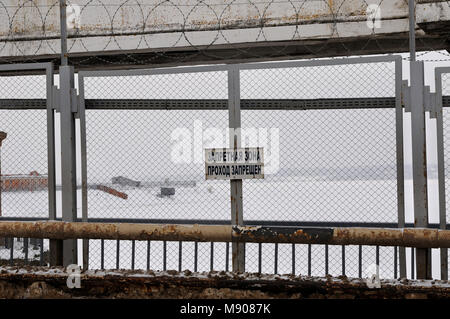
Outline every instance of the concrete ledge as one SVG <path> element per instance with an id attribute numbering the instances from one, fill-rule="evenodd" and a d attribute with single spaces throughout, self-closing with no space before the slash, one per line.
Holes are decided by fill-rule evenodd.
<path id="1" fill-rule="evenodd" d="M 81 274 L 81 288 L 69 289 L 66 284 L 68 276 L 64 268 L 24 267 L 0 267 L 0 298 L 142 298 L 211 299 L 230 298 L 263 299 L 267 298 L 324 299 L 450 299 L 450 282 L 435 280 L 381 280 L 381 288 L 369 288 L 364 280 L 344 277 L 312 277 L 288 275 L 267 275 L 246 273 L 240 274 L 221 272 L 200 273 L 169 271 L 164 272 L 150 271 L 86 271 Z"/>

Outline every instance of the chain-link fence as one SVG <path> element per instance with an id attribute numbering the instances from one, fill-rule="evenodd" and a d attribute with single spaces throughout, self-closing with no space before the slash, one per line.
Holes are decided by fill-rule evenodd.
<path id="1" fill-rule="evenodd" d="M 295 221 L 300 224 L 305 221 L 366 222 L 396 222 L 398 218 L 397 185 L 396 108 L 365 108 L 352 104 L 352 99 L 394 98 L 396 94 L 395 62 L 366 64 L 247 70 L 241 71 L 241 99 L 253 99 L 291 101 L 303 101 L 306 105 L 295 110 L 289 108 L 288 103 L 276 110 L 242 110 L 242 144 L 249 147 L 263 147 L 265 151 L 265 179 L 244 181 L 244 220 Z M 346 253 L 337 257 L 335 251 L 340 251 L 340 247 L 330 247 L 328 274 L 358 273 L 358 250 L 348 247 Z M 271 251 L 269 255 L 278 254 L 279 271 L 284 272 L 292 270 L 292 253 L 289 248 L 281 249 L 281 245 L 277 252 Z M 314 265 L 326 266 L 324 246 L 312 246 L 312 259 L 322 259 Z M 248 265 L 257 265 L 256 245 L 248 245 L 247 252 Z M 393 248 L 382 257 L 394 261 Z M 313 274 L 325 274 L 325 269 L 314 267 Z M 321 109 L 310 106 L 319 99 L 322 103 Z M 381 269 L 393 276 L 392 262 L 388 269 Z M 265 258 L 264 263 L 273 264 L 273 258 Z M 369 258 L 363 258 L 366 266 Z M 332 103 L 339 100 L 339 104 Z"/>
<path id="2" fill-rule="evenodd" d="M 46 75 L 35 75 L 31 76 L 0 76 L 0 130 L 8 134 L 1 147 L 0 186 L 0 217 L 9 219 L 22 218 L 49 218 L 49 203 L 48 180 L 49 172 L 48 157 L 47 112 L 46 108 L 47 88 Z M 22 263 L 35 264 L 43 264 L 48 252 L 48 240 L 23 238 L 0 238 L 0 264 Z"/>
<path id="3" fill-rule="evenodd" d="M 227 147 L 228 110 L 213 110 L 209 109 L 183 110 L 186 104 L 212 100 L 220 100 L 227 101 L 227 72 L 201 73 L 104 78 L 85 78 L 85 99 L 115 99 L 114 103 L 128 102 L 134 109 L 94 110 L 86 109 L 87 164 L 89 218 L 189 219 L 229 219 L 230 204 L 229 199 L 229 182 L 224 181 L 218 182 L 205 181 L 203 149 L 209 145 L 216 147 Z M 180 105 L 168 110 L 152 109 L 151 100 L 156 104 L 158 100 L 163 101 L 158 107 L 164 107 L 164 103 Z"/>
<path id="4" fill-rule="evenodd" d="M 442 133 L 442 145 L 438 145 L 438 154 L 441 146 L 443 149 L 443 157 L 438 160 L 442 160 L 443 172 L 439 172 L 440 174 L 439 178 L 444 180 L 440 180 L 440 184 L 445 187 L 445 194 L 440 194 L 446 198 L 439 198 L 440 201 L 444 201 L 445 205 L 440 204 L 440 210 L 442 210 L 445 206 L 445 212 L 440 211 L 441 214 L 445 214 L 445 223 L 448 224 L 450 220 L 450 214 L 449 210 L 450 200 L 450 184 L 449 180 L 450 164 L 450 132 L 449 128 L 450 112 L 448 105 L 450 93 L 450 73 L 442 73 L 441 82 L 441 92 L 438 92 L 442 98 L 442 118 L 440 119 L 441 130 L 438 134 Z M 450 262 L 448 259 L 448 248 L 447 250 L 447 273 L 450 266 Z M 445 264 L 445 260 L 441 260 L 441 264 Z M 442 215 L 440 221 L 442 225 Z M 441 250 L 441 255 L 443 254 L 443 250 Z M 446 271 L 443 267 L 442 270 Z"/>
<path id="5" fill-rule="evenodd" d="M 396 61 L 388 59 L 371 63 L 324 63 L 313 66 L 244 68 L 240 71 L 241 127 L 241 145 L 248 147 L 263 147 L 265 154 L 265 180 L 243 180 L 243 221 L 274 223 L 346 222 L 396 223 L 398 219 L 397 176 L 397 130 L 398 117 Z M 228 181 L 205 181 L 203 149 L 229 147 L 228 71 L 183 73 L 167 74 L 162 70 L 156 72 L 84 73 L 82 77 L 86 121 L 87 211 L 90 220 L 132 220 L 145 222 L 222 223 L 230 220 L 230 185 Z M 385 275 L 393 278 L 396 266 L 394 249 L 377 248 L 376 254 L 367 247 L 327 247 L 320 245 L 246 244 L 247 270 L 322 275 L 326 273 L 359 275 L 367 267 L 377 261 Z M 231 257 L 230 244 L 190 243 L 111 241 L 91 240 L 89 246 L 89 263 L 91 268 L 136 268 L 214 270 L 229 270 Z"/>
<path id="6" fill-rule="evenodd" d="M 89 218 L 119 218 L 160 220 L 228 220 L 230 216 L 229 181 L 205 182 L 203 148 L 208 147 L 226 147 L 228 143 L 227 72 L 192 73 L 110 77 L 85 77 L 87 168 L 88 208 Z M 89 109 L 89 102 L 95 108 L 95 100 L 108 99 L 116 108 L 107 110 Z M 91 242 L 90 252 L 98 256 L 90 260 L 98 260 L 99 246 Z M 145 262 L 145 254 L 138 254 L 137 265 Z M 136 243 L 136 252 L 145 250 L 140 243 Z M 161 243 L 154 242 L 153 247 L 157 250 Z M 129 247 L 119 251 L 129 252 Z M 171 263 L 171 252 L 167 263 Z M 169 252 L 172 244 L 167 243 Z"/>
<path id="7" fill-rule="evenodd" d="M 335 227 L 341 225 L 396 225 L 403 212 L 403 180 L 398 168 L 405 169 L 398 149 L 403 143 L 399 125 L 403 126 L 403 113 L 399 100 L 399 58 L 378 58 L 238 65 L 240 83 L 234 83 L 226 66 L 157 70 L 84 72 L 80 74 L 81 109 L 76 114 L 81 117 L 81 131 L 86 137 L 86 149 L 81 148 L 81 157 L 86 156 L 87 179 L 78 183 L 87 188 L 87 197 L 78 202 L 78 219 L 86 209 L 89 221 L 104 221 L 190 224 L 194 223 L 229 224 L 231 214 L 230 181 L 205 180 L 204 148 L 226 148 L 230 146 L 230 91 L 230 82 L 240 97 L 241 131 L 240 137 L 242 147 L 264 147 L 265 175 L 263 180 L 243 180 L 243 224 L 260 225 Z M 2 77 L 1 130 L 9 134 L 2 147 L 2 218 L 47 218 L 49 213 L 48 112 L 46 102 L 48 95 L 45 76 Z M 253 272 L 293 273 L 320 276 L 327 274 L 360 277 L 374 264 L 380 266 L 380 275 L 386 278 L 397 277 L 399 265 L 398 247 L 340 246 L 288 244 L 246 244 L 246 270 Z M 89 240 L 89 268 L 100 268 L 220 270 L 231 270 L 233 245 L 224 243 Z M 16 259 L 44 262 L 49 243 L 27 239 L 4 239 L 2 257 L 8 263 Z M 443 75 L 443 95 L 448 96 L 448 75 Z M 444 123 L 449 115 L 444 107 Z"/>
<path id="8" fill-rule="evenodd" d="M 0 129 L 8 134 L 2 146 L 1 176 L 2 194 L 2 206 L 1 217 L 33 217 L 48 218 L 48 190 L 47 131 L 47 113 L 45 108 L 46 90 L 46 80 L 45 76 L 0 77 L 0 90 L 2 97 L 2 104 L 0 108 Z M 21 100 L 25 104 L 27 99 L 32 100 L 40 99 L 44 101 L 44 109 L 14 109 Z"/>
<path id="9" fill-rule="evenodd" d="M 450 219 L 450 214 L 449 210 L 450 206 L 450 175 L 449 177 L 450 169 L 450 129 L 449 125 L 450 121 L 450 109 L 447 107 L 443 107 L 442 111 L 443 115 L 443 120 L 444 150 L 444 155 L 445 175 L 446 205 L 447 209 L 446 214 L 446 220 L 449 221 Z M 442 96 L 450 96 L 450 74 L 445 72 L 442 76 Z"/>
<path id="10" fill-rule="evenodd" d="M 244 185 L 245 200 L 244 207 L 245 219 L 255 219 L 312 221 L 397 222 L 396 109 L 380 109 L 348 108 L 350 103 L 343 102 L 338 105 L 329 105 L 327 109 L 269 110 L 242 110 L 242 128 L 246 146 L 257 146 L 266 148 L 265 165 L 266 179 L 246 181 Z M 395 63 L 383 63 L 279 69 L 242 70 L 241 99 L 317 100 L 354 99 L 395 97 Z"/>

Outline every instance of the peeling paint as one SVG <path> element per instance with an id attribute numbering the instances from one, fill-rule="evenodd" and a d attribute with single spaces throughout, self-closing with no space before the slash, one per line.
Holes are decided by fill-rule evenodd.
<path id="1" fill-rule="evenodd" d="M 227 242 L 283 243 L 323 244 L 338 245 L 367 245 L 390 246 L 403 246 L 423 248 L 450 248 L 450 230 L 415 228 L 396 229 L 378 228 L 364 228 L 350 227 L 346 228 L 276 227 L 259 226 L 255 227 L 220 225 L 192 225 L 188 226 L 180 225 L 139 224 L 119 223 L 82 223 L 45 221 L 43 222 L 0 222 L 0 237 L 48 238 L 55 239 L 69 239 L 73 238 L 86 239 L 154 240 L 174 241 Z"/>

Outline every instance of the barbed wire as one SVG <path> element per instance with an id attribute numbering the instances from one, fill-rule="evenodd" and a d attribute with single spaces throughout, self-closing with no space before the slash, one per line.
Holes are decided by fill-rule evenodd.
<path id="1" fill-rule="evenodd" d="M 70 30 L 68 36 L 68 50 L 70 63 L 80 66 L 98 63 L 116 65 L 141 64 L 178 64 L 194 61 L 219 61 L 241 59 L 284 58 L 288 59 L 305 57 L 312 58 L 334 55 L 355 57 L 355 53 L 368 51 L 391 52 L 380 37 L 377 21 L 381 16 L 379 10 L 393 10 L 390 14 L 397 20 L 401 7 L 405 25 L 400 25 L 399 31 L 407 32 L 408 22 L 408 0 L 364 0 L 354 1 L 346 0 L 334 1 L 320 0 L 312 2 L 307 0 L 232 0 L 221 2 L 214 0 L 123 0 L 119 1 L 93 0 L 68 0 Z M 0 1 L 0 62 L 13 63 L 18 60 L 32 62 L 42 61 L 43 57 L 54 62 L 59 61 L 60 47 L 59 16 L 59 1 Z M 437 47 L 448 48 L 447 39 L 442 36 L 441 43 L 430 45 L 422 38 L 418 38 L 422 49 L 433 52 Z M 400 41 L 397 47 L 408 47 L 408 37 L 402 36 L 390 41 Z M 438 61 L 450 61 L 450 54 L 440 52 L 443 58 Z M 375 5 L 376 10 L 369 13 L 368 8 Z M 359 32 L 358 42 L 351 38 Z M 354 32 L 363 25 L 368 29 Z M 441 4 L 450 6 L 449 0 Z M 423 57 L 426 53 L 417 55 Z"/>

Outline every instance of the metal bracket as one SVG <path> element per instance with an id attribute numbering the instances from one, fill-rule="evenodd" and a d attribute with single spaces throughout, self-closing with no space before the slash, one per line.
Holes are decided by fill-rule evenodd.
<path id="1" fill-rule="evenodd" d="M 52 85 L 52 109 L 56 111 L 56 112 L 60 112 L 60 91 L 58 87 L 54 85 L 53 87 Z"/>
<path id="2" fill-rule="evenodd" d="M 433 111 L 432 107 L 431 98 L 430 87 L 428 86 L 424 86 L 423 89 L 423 97 L 424 111 L 426 112 L 430 112 L 430 116 Z"/>
<path id="3" fill-rule="evenodd" d="M 438 94 L 436 93 L 430 93 L 430 118 L 436 119 L 437 118 L 438 106 Z"/>
<path id="4" fill-rule="evenodd" d="M 79 118 L 78 111 L 80 109 L 79 106 L 80 101 L 79 97 L 75 88 L 70 89 L 71 97 L 71 112 L 74 113 L 76 118 Z M 56 112 L 60 112 L 60 90 L 57 86 L 53 86 L 52 89 L 52 107 Z"/>
<path id="5" fill-rule="evenodd" d="M 425 112 L 429 112 L 430 119 L 436 119 L 437 117 L 437 108 L 438 104 L 437 103 L 437 94 L 435 93 L 431 93 L 430 91 L 430 87 L 428 86 L 424 86 L 424 108 Z"/>
<path id="6" fill-rule="evenodd" d="M 79 118 L 79 114 L 78 110 L 80 109 L 79 106 L 79 101 L 80 101 L 79 97 L 75 88 L 71 88 L 73 89 L 70 89 L 71 99 L 71 112 L 75 114 L 75 118 Z"/>
<path id="7" fill-rule="evenodd" d="M 423 97 L 424 111 L 430 113 L 430 118 L 436 118 L 437 102 L 437 98 L 436 93 L 430 93 L 430 86 L 423 86 Z M 411 105 L 410 96 L 411 88 L 412 87 L 408 86 L 408 81 L 402 81 L 402 105 L 405 109 L 405 112 L 411 112 Z"/>
<path id="8" fill-rule="evenodd" d="M 403 80 L 402 82 L 401 99 L 402 105 L 404 108 L 406 113 L 407 112 L 411 112 L 410 93 L 410 87 L 408 86 L 408 82 L 407 80 Z"/>

